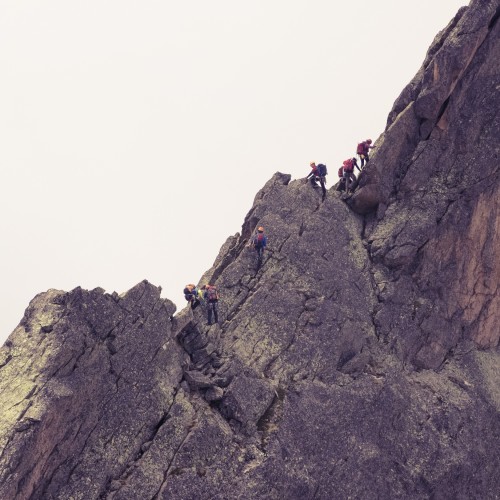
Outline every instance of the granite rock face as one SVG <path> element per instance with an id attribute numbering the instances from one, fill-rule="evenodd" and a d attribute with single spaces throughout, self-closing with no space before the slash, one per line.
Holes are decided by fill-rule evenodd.
<path id="1" fill-rule="evenodd" d="M 123 468 L 123 459 L 133 459 L 139 455 L 144 444 L 154 439 L 159 426 L 169 413 L 182 376 L 182 370 L 179 360 L 182 350 L 168 334 L 175 305 L 160 298 L 159 289 L 142 282 L 122 297 L 108 295 L 99 289 L 88 291 L 76 289 L 69 293 L 51 290 L 34 298 L 21 323 L 2 348 L 0 361 L 2 410 L 0 420 L 1 431 L 0 490 L 2 498 L 95 498 Z"/>
<path id="2" fill-rule="evenodd" d="M 277 172 L 258 193 L 239 233 L 226 240 L 215 262 L 199 282 L 216 284 L 220 291 L 219 324 L 208 326 L 205 307 L 183 310 L 174 317 L 175 305 L 160 296 L 160 289 L 144 281 L 123 295 L 77 289 L 67 293 L 51 290 L 34 298 L 21 322 L 0 351 L 0 499 L 164 499 L 499 498 L 500 443 L 499 262 L 498 182 L 499 88 L 498 2 L 472 1 L 435 40 L 421 70 L 397 100 L 368 167 L 363 171 L 357 193 L 346 203 L 332 187 L 325 201 L 308 183 Z M 264 225 L 269 241 L 261 268 L 247 243 L 258 225 Z"/>
<path id="3" fill-rule="evenodd" d="M 436 37 L 419 72 L 398 98 L 389 116 L 387 128 L 379 140 L 370 165 L 361 176 L 359 189 L 349 202 L 353 209 L 365 213 L 377 207 L 376 214 L 368 216 L 364 236 L 368 242 L 379 299 L 385 306 L 375 319 L 377 326 L 389 342 L 394 342 L 402 357 L 422 367 L 438 368 L 459 339 L 472 339 L 479 347 L 490 348 L 498 345 L 500 334 L 498 284 L 500 280 L 500 262 L 498 255 L 500 225 L 499 156 L 500 118 L 498 114 L 500 86 L 500 31 L 498 1 L 473 1 L 469 8 L 462 8 L 450 25 Z M 391 334 L 395 323 L 398 334 Z M 405 331 L 404 339 L 400 334 L 401 326 Z M 379 194 L 372 204 L 374 191 Z"/>

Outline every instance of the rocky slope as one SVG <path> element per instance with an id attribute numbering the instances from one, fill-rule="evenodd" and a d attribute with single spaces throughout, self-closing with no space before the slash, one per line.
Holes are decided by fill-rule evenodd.
<path id="1" fill-rule="evenodd" d="M 497 1 L 472 2 L 469 9 L 463 8 L 445 30 L 436 37 L 419 72 L 398 98 L 390 114 L 386 131 L 377 142 L 378 147 L 370 165 L 360 180 L 361 187 L 350 203 L 355 210 L 366 211 L 368 201 L 372 208 L 378 203 L 377 215 L 370 217 L 365 233 L 374 267 L 374 276 L 380 290 L 379 300 L 389 306 L 375 321 L 388 338 L 395 342 L 402 355 L 421 367 L 438 368 L 456 343 L 462 339 L 471 339 L 481 347 L 490 348 L 498 345 L 500 334 L 498 285 L 500 278 L 498 247 L 500 227 L 500 205 L 498 160 L 500 156 L 499 136 L 500 44 Z M 401 311 L 405 319 L 405 338 L 392 334 L 390 323 L 402 320 Z M 422 318 L 417 324 L 410 319 L 416 313 Z M 406 306 L 399 307 L 401 295 L 405 297 Z"/>
<path id="2" fill-rule="evenodd" d="M 308 184 L 277 172 L 257 195 L 240 233 L 226 240 L 213 266 L 199 281 L 215 283 L 221 291 L 220 325 L 207 326 L 203 309 L 185 309 L 174 317 L 175 305 L 160 297 L 160 289 L 144 281 L 122 296 L 98 290 L 49 291 L 36 297 L 0 353 L 0 498 L 19 499 L 59 498 L 162 499 L 499 498 L 500 442 L 499 268 L 498 163 L 500 64 L 498 1 L 472 1 L 435 40 L 421 69 L 395 103 L 385 131 L 353 197 L 346 202 L 331 188 L 325 201 Z M 247 243 L 257 224 L 266 226 L 270 246 L 261 269 Z"/>

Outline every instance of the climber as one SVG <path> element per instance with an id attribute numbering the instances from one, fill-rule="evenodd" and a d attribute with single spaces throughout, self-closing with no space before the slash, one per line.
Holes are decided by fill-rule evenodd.
<path id="1" fill-rule="evenodd" d="M 191 307 L 194 310 L 199 304 L 200 306 L 199 292 L 200 292 L 194 284 L 190 284 L 186 285 L 183 291 L 186 300 L 190 303 Z"/>
<path id="2" fill-rule="evenodd" d="M 318 185 L 316 181 L 317 171 L 317 167 L 315 163 L 316 162 L 310 162 L 311 171 L 306 177 L 306 183 L 309 179 L 313 187 L 318 187 Z"/>
<path id="3" fill-rule="evenodd" d="M 357 161 L 355 157 L 347 159 L 343 163 L 342 169 L 343 171 L 343 179 L 345 184 L 345 188 L 346 194 L 351 189 L 351 185 L 356 179 L 354 172 L 355 166 L 360 173 L 361 170 L 357 163 Z M 340 168 L 339 170 L 339 176 L 340 174 Z"/>
<path id="4" fill-rule="evenodd" d="M 257 230 L 257 231 L 251 239 L 250 243 L 256 251 L 258 256 L 258 264 L 259 268 L 262 263 L 263 256 L 264 250 L 267 244 L 267 238 L 264 233 L 264 229 L 261 225 Z"/>
<path id="5" fill-rule="evenodd" d="M 342 165 L 338 170 L 338 174 L 339 180 L 337 185 L 336 190 L 340 192 L 345 191 L 345 187 L 344 170 Z"/>
<path id="6" fill-rule="evenodd" d="M 367 139 L 357 145 L 357 151 L 356 151 L 361 160 L 361 168 L 363 168 L 364 164 L 369 162 L 369 150 L 374 148 L 377 146 L 371 146 L 372 142 L 372 140 L 371 139 Z"/>
<path id="7" fill-rule="evenodd" d="M 312 170 L 306 178 L 306 183 L 309 178 L 313 187 L 318 187 L 317 181 L 319 180 L 322 190 L 322 199 L 324 200 L 326 196 L 326 186 L 325 188 L 326 180 L 326 175 L 328 174 L 326 165 L 322 164 L 315 165 L 315 162 L 311 162 L 310 165 Z"/>
<path id="8" fill-rule="evenodd" d="M 208 318 L 207 324 L 212 326 L 212 314 L 214 318 L 214 323 L 218 323 L 218 305 L 219 295 L 218 291 L 216 287 L 212 285 L 207 284 L 202 287 L 204 291 L 203 295 L 208 304 Z"/>

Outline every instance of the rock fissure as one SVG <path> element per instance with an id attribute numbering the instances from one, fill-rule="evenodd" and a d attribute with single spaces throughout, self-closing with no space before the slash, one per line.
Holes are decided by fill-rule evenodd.
<path id="1" fill-rule="evenodd" d="M 157 424 L 153 428 L 150 434 L 146 437 L 135 447 L 135 451 L 131 455 L 131 460 L 125 464 L 121 471 L 115 474 L 114 478 L 109 478 L 107 488 L 109 488 L 111 482 L 116 482 L 120 483 L 120 486 L 114 489 L 115 493 L 118 492 L 131 474 L 133 470 L 139 466 L 145 454 L 149 450 L 151 445 L 155 440 L 162 428 L 168 421 L 171 417 L 171 412 L 173 407 L 176 402 L 177 395 L 180 389 L 180 385 L 176 388 L 172 397 L 172 401 L 168 408 L 163 413 Z M 139 432 L 136 437 L 140 436 L 143 432 Z M 106 489 L 102 492 L 105 493 Z"/>
<path id="2" fill-rule="evenodd" d="M 184 444 L 190 437 L 193 429 L 197 422 L 193 422 L 193 423 L 180 443 L 175 450 L 171 459 L 167 465 L 164 475 L 163 481 L 157 493 L 152 496 L 152 500 L 160 500 L 160 496 L 162 492 L 166 486 L 168 482 L 171 471 L 176 458 L 179 452 L 182 448 Z"/>

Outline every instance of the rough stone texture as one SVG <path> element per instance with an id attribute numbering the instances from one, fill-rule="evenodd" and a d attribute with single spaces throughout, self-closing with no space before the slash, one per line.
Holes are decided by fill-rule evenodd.
<path id="1" fill-rule="evenodd" d="M 436 38 L 420 71 L 397 100 L 369 167 L 363 172 L 357 193 L 347 203 L 332 187 L 325 201 L 308 185 L 277 172 L 259 192 L 239 234 L 227 238 L 213 266 L 199 281 L 215 283 L 221 291 L 220 324 L 207 327 L 204 308 L 185 309 L 172 318 L 176 308 L 145 280 L 122 296 L 97 290 L 50 291 L 34 298 L 19 325 L 0 352 L 0 498 L 25 499 L 285 499 L 379 498 L 494 499 L 500 497 L 500 398 L 499 307 L 498 136 L 499 69 L 498 2 L 472 1 Z M 257 225 L 264 225 L 269 239 L 263 265 L 257 270 L 255 252 L 246 245 Z"/>
<path id="2" fill-rule="evenodd" d="M 34 298 L 20 325 L 9 338 L 1 352 L 0 385 L 2 408 L 0 420 L 0 498 L 96 498 L 123 469 L 138 458 L 144 443 L 154 439 L 159 425 L 170 411 L 182 376 L 179 356 L 183 356 L 182 349 L 168 335 L 175 306 L 171 302 L 160 299 L 160 290 L 144 281 L 121 297 L 104 294 L 102 290 L 85 291 L 78 288 L 68 293 L 51 290 Z"/>
<path id="3" fill-rule="evenodd" d="M 479 347 L 490 348 L 498 346 L 500 334 L 498 284 L 500 280 L 500 261 L 498 254 L 500 229 L 499 156 L 500 118 L 498 114 L 500 71 L 500 30 L 498 1 L 473 1 L 469 8 L 463 8 L 445 30 L 437 36 L 420 71 L 396 101 L 385 132 L 377 142 L 378 148 L 357 193 L 350 202 L 353 209 L 366 213 L 366 201 L 377 188 L 380 202 L 377 214 L 368 223 L 364 234 L 374 266 L 374 278 L 379 288 L 378 299 L 384 306 L 375 317 L 377 328 L 387 341 L 395 344 L 402 357 L 421 367 L 438 368 L 460 339 L 472 339 Z"/>

